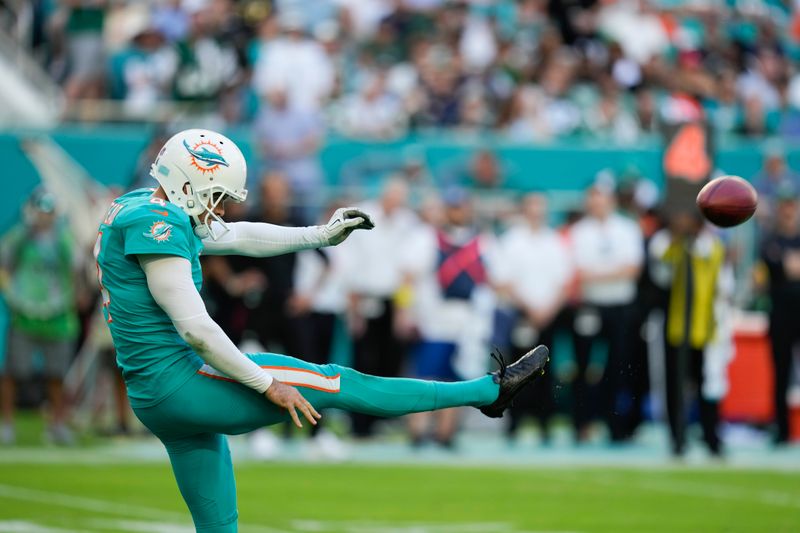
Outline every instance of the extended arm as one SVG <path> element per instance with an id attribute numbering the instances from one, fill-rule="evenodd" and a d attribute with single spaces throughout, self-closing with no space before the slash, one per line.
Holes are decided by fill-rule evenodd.
<path id="1" fill-rule="evenodd" d="M 138 257 L 147 279 L 148 287 L 156 302 L 169 316 L 181 337 L 188 343 L 205 362 L 239 382 L 252 388 L 260 393 L 264 393 L 270 386 L 273 380 L 271 375 L 241 353 L 234 344 L 208 314 L 203 301 L 192 280 L 191 265 L 188 260 L 175 256 L 151 255 L 143 255 Z"/>
<path id="2" fill-rule="evenodd" d="M 264 223 L 246 222 L 227 223 L 228 231 L 216 240 L 210 239 L 204 239 L 204 254 L 213 255 L 240 255 L 254 257 L 266 257 L 279 255 L 301 250 L 321 247 L 327 245 L 319 226 L 297 227 L 287 227 Z"/>
<path id="3" fill-rule="evenodd" d="M 301 227 L 287 227 L 264 223 L 245 222 L 227 223 L 228 232 L 217 231 L 223 234 L 216 240 L 208 239 L 204 240 L 204 253 L 211 255 L 241 255 L 255 257 L 268 257 L 307 249 L 339 244 L 346 239 L 354 229 L 372 229 L 374 225 L 368 214 L 354 208 L 344 208 L 336 211 L 331 219 L 326 225 Z"/>

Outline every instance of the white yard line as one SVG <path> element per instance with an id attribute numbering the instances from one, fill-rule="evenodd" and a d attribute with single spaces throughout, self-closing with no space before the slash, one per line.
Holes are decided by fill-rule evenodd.
<path id="1" fill-rule="evenodd" d="M 58 492 L 41 490 L 3 484 L 0 484 L 0 498 L 13 499 L 58 506 L 104 514 L 138 517 L 144 516 L 155 519 L 186 522 L 185 514 L 143 506 L 117 503 L 112 501 L 71 495 Z"/>
<path id="2" fill-rule="evenodd" d="M 86 524 L 100 528 L 109 527 L 123 531 L 139 532 L 190 533 L 194 529 L 186 519 L 186 515 L 145 506 L 122 504 L 107 500 L 69 495 L 64 493 L 0 484 L 0 498 L 38 503 L 63 507 L 100 514 L 120 516 L 134 519 L 91 519 Z M 291 523 L 291 530 L 303 532 L 392 533 L 549 533 L 542 531 L 522 531 L 507 523 L 489 522 L 470 522 L 458 524 L 349 521 L 296 520 Z M 30 522 L 10 521 L 0 523 L 0 531 L 19 533 L 75 533 L 70 530 L 49 528 Z M 242 531 L 264 533 L 291 533 L 287 530 L 239 523 Z M 550 533 L 575 533 L 567 530 Z"/>
<path id="3" fill-rule="evenodd" d="M 471 522 L 446 524 L 440 523 L 418 522 L 366 521 L 338 521 L 312 520 L 295 520 L 290 523 L 296 531 L 306 533 L 440 533 L 579 533 L 574 531 L 558 530 L 547 531 L 541 530 L 532 531 L 528 530 L 523 531 L 515 528 L 512 524 L 500 522 Z"/>
<path id="4" fill-rule="evenodd" d="M 20 520 L 0 520 L 0 530 L 4 533 L 82 533 L 79 531 L 45 526 L 32 522 Z"/>
<path id="5" fill-rule="evenodd" d="M 102 531 L 106 531 L 111 530 L 115 531 L 136 532 L 150 533 L 154 532 L 163 533 L 195 533 L 194 527 L 184 524 L 168 522 L 160 522 L 137 520 L 109 520 L 93 520 L 87 521 L 87 524 Z"/>
<path id="6" fill-rule="evenodd" d="M 52 505 L 107 515 L 112 515 L 147 519 L 150 526 L 146 529 L 128 529 L 128 531 L 163 531 L 158 527 L 154 528 L 153 524 L 168 523 L 175 527 L 187 527 L 186 531 L 194 531 L 188 519 L 188 513 L 173 512 L 145 506 L 122 504 L 112 501 L 71 495 L 58 492 L 32 489 L 4 484 L 0 484 L 0 498 L 19 500 Z M 290 533 L 284 530 L 240 523 L 240 529 L 260 533 Z M 136 527 L 137 521 L 117 521 L 118 525 L 124 523 Z M 5 533 L 5 529 L 0 528 Z"/>

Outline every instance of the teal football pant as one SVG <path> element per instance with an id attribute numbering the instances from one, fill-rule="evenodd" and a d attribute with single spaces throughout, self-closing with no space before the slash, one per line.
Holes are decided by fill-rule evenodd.
<path id="1" fill-rule="evenodd" d="M 228 378 L 206 365 L 182 387 L 155 406 L 135 409 L 136 416 L 165 444 L 180 491 L 190 510 L 197 531 L 227 533 L 237 531 L 236 491 L 232 464 L 225 434 L 239 434 L 288 420 L 288 412 L 272 404 L 262 395 Z M 491 404 L 498 396 L 499 388 L 490 375 L 470 381 L 449 383 L 399 378 L 384 378 L 367 375 L 339 365 L 317 365 L 284 355 L 261 353 L 247 355 L 282 382 L 297 386 L 305 397 L 317 410 L 333 408 L 386 417 L 459 406 L 481 406 Z"/>

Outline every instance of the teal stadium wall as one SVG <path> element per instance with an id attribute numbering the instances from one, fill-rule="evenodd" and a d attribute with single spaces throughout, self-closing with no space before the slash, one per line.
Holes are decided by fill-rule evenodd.
<path id="1" fill-rule="evenodd" d="M 659 142 L 653 141 L 630 147 L 621 147 L 578 140 L 533 146 L 510 144 L 497 139 L 463 139 L 450 135 L 429 135 L 385 143 L 368 143 L 332 138 L 322 148 L 321 159 L 328 185 L 340 185 L 342 170 L 356 162 L 368 159 L 399 159 L 410 150 L 423 155 L 434 176 L 438 176 L 480 148 L 488 148 L 496 152 L 507 173 L 506 186 L 518 190 L 542 189 L 564 191 L 583 190 L 599 170 L 606 168 L 618 171 L 633 165 L 660 186 L 663 181 L 660 162 L 662 149 Z M 104 126 L 100 127 L 63 127 L 47 133 L 100 183 L 126 186 L 130 183 L 139 155 L 151 137 L 152 129 L 135 127 Z M 20 141 L 39 132 L 11 131 L 0 133 L 0 157 L 2 164 L 4 190 L 0 198 L 0 232 L 4 232 L 18 219 L 20 206 L 29 193 L 40 182 L 37 172 L 20 148 Z M 725 172 L 750 178 L 760 170 L 762 158 L 761 144 L 753 142 L 727 142 L 720 145 L 717 156 L 717 166 Z M 253 140 L 248 130 L 234 130 L 228 134 L 242 146 L 248 160 L 253 161 Z M 789 154 L 790 166 L 800 170 L 800 152 L 794 151 Z M 253 170 L 258 168 L 256 164 L 250 164 Z"/>

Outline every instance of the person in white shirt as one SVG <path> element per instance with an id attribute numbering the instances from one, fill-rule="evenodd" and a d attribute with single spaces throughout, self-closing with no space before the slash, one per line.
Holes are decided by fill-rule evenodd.
<path id="1" fill-rule="evenodd" d="M 368 238 L 351 240 L 346 261 L 346 287 L 348 294 L 348 326 L 353 337 L 353 366 L 357 371 L 388 377 L 399 376 L 404 352 L 404 344 L 395 333 L 395 295 L 402 282 L 401 258 L 405 244 L 419 222 L 415 214 L 407 206 L 408 188 L 404 181 L 392 179 L 386 182 L 378 201 L 364 203 L 376 222 L 377 232 L 372 232 Z M 376 417 L 362 414 L 352 414 L 352 431 L 358 438 L 371 436 Z"/>
<path id="2" fill-rule="evenodd" d="M 387 89 L 386 82 L 386 77 L 384 73 L 375 73 L 363 82 L 357 93 L 346 96 L 339 101 L 332 114 L 332 121 L 335 128 L 344 135 L 357 139 L 392 139 L 400 136 L 406 132 L 408 117 L 401 100 Z"/>
<path id="3" fill-rule="evenodd" d="M 552 346 L 554 334 L 567 323 L 566 305 L 574 269 L 569 251 L 562 237 L 547 224 L 548 214 L 547 197 L 538 193 L 530 193 L 524 197 L 521 204 L 523 219 L 511 227 L 500 239 L 496 260 L 492 261 L 490 276 L 502 302 L 498 307 L 499 316 L 506 318 L 502 344 L 510 347 L 515 357 L 525 354 L 527 343 L 539 343 Z M 540 385 L 521 394 L 510 409 L 511 421 L 507 429 L 509 438 L 514 437 L 521 421 L 527 415 L 535 415 L 539 422 L 543 441 L 549 440 L 549 420 L 554 410 L 551 372 L 543 377 Z"/>
<path id="4" fill-rule="evenodd" d="M 268 105 L 260 111 L 253 125 L 253 130 L 266 169 L 284 173 L 289 181 L 295 213 L 305 224 L 314 221 L 317 217 L 324 175 L 319 158 L 320 147 L 324 139 L 325 131 L 322 113 L 317 110 L 306 110 L 290 107 L 288 101 L 289 96 L 285 88 L 276 88 L 266 95 L 265 101 Z"/>
<path id="5" fill-rule="evenodd" d="M 262 43 L 254 69 L 252 80 L 254 91 L 261 96 L 278 89 L 285 90 L 289 98 L 289 107 L 304 111 L 318 111 L 327 100 L 333 90 L 335 82 L 335 70 L 331 60 L 320 43 L 305 35 L 301 18 L 291 13 L 280 18 L 282 37 Z"/>
<path id="6" fill-rule="evenodd" d="M 586 216 L 573 227 L 571 235 L 574 259 L 580 281 L 581 303 L 575 318 L 575 352 L 578 370 L 573 387 L 575 402 L 574 420 L 577 440 L 585 440 L 588 423 L 592 414 L 601 414 L 607 423 L 612 442 L 628 441 L 630 434 L 628 419 L 632 417 L 631 406 L 635 404 L 632 397 L 629 334 L 638 279 L 644 259 L 644 247 L 642 234 L 637 223 L 616 213 L 613 185 L 597 181 L 587 192 Z M 593 345 L 599 340 L 606 341 L 608 354 L 605 366 L 589 361 Z M 591 413 L 590 404 L 600 408 L 600 413 Z M 590 398 L 590 393 L 596 393 L 598 398 Z"/>
<path id="7" fill-rule="evenodd" d="M 486 371 L 486 360 L 484 355 L 488 349 L 495 300 L 489 285 L 488 257 L 493 251 L 493 240 L 491 236 L 481 233 L 476 226 L 471 196 L 465 189 L 453 188 L 444 192 L 442 218 L 420 226 L 404 248 L 403 268 L 405 283 L 400 300 L 407 304 L 397 316 L 410 315 L 407 324 L 412 324 L 419 340 L 412 349 L 412 373 L 414 377 L 456 382 L 468 376 L 479 375 Z M 410 416 L 409 428 L 413 445 L 419 446 L 426 440 L 429 427 L 433 421 L 433 439 L 444 448 L 452 448 L 458 427 L 458 409 L 446 409 L 433 414 L 417 413 Z"/>

